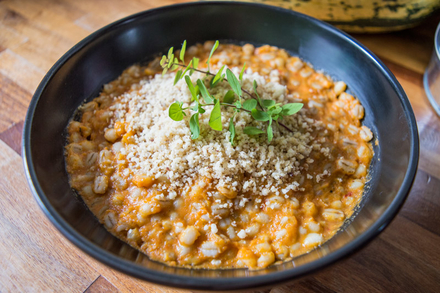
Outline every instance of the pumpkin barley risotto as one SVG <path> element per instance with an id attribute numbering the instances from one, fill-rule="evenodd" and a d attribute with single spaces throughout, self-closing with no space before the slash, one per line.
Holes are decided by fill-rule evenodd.
<path id="1" fill-rule="evenodd" d="M 110 232 L 146 254 L 152 259 L 171 265 L 201 268 L 261 268 L 306 253 L 332 237 L 351 214 L 361 198 L 370 162 L 373 154 L 371 145 L 372 133 L 368 127 L 360 125 L 365 112 L 359 101 L 345 91 L 346 85 L 341 81 L 335 82 L 297 57 L 291 57 L 284 50 L 269 46 L 255 47 L 248 44 L 243 46 L 221 45 L 211 59 L 211 71 L 216 72 L 224 63 L 237 75 L 245 61 L 248 68 L 243 77 L 242 88 L 251 90 L 254 79 L 259 83 L 258 92 L 262 99 L 274 99 L 277 103 L 300 102 L 305 105 L 297 114 L 283 118 L 283 123 L 295 131 L 290 133 L 283 128 L 275 128 L 273 140 L 269 143 L 264 135 L 252 136 L 243 133 L 244 126 L 266 127 L 245 112 L 238 113 L 235 118 L 236 134 L 234 147 L 229 141 L 228 123 L 234 109 L 222 107 L 223 132 L 211 130 L 208 124 L 211 107 L 200 118 L 200 137 L 192 141 L 189 126 L 189 113 L 182 121 L 176 122 L 168 118 L 168 109 L 171 103 L 177 100 L 187 105 L 192 99 L 184 79 L 173 86 L 175 73 L 162 74 L 158 58 L 145 67 L 135 65 L 125 70 L 119 78 L 105 85 L 100 96 L 80 107 L 80 121 L 71 121 L 68 127 L 68 143 L 66 147 L 66 163 L 71 185 L 83 198 L 90 209 Z M 204 65 L 214 42 L 189 47 L 186 53 L 187 60 L 197 56 Z M 212 89 L 212 94 L 220 100 L 230 88 L 226 81 Z M 196 72 L 190 77 L 194 82 L 205 75 Z"/>

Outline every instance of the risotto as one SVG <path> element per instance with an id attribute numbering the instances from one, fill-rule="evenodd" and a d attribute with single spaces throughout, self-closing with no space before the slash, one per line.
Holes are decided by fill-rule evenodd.
<path id="1" fill-rule="evenodd" d="M 312 66 L 276 47 L 264 46 L 257 48 L 249 44 L 239 46 L 221 44 L 211 59 L 211 70 L 214 71 L 225 65 L 238 75 L 245 61 L 247 66 L 242 79 L 242 88 L 252 91 L 253 80 L 258 82 L 258 93 L 262 99 L 271 99 L 279 103 L 299 102 L 305 105 L 296 115 L 286 117 L 282 120 L 293 132 L 275 126 L 273 140 L 269 143 L 264 135 L 250 136 L 242 132 L 245 126 L 265 127 L 262 122 L 256 121 L 246 112 L 238 112 L 235 117 L 235 145 L 230 144 L 228 124 L 235 111 L 230 108 L 222 108 L 223 131 L 214 131 L 208 126 L 210 109 L 200 116 L 200 137 L 192 141 L 189 124 L 189 114 L 181 121 L 173 121 L 168 116 L 168 108 L 176 99 L 187 106 L 191 104 L 191 94 L 183 79 L 173 86 L 175 72 L 163 74 L 157 58 L 145 66 L 135 65 L 125 70 L 120 77 L 104 86 L 100 96 L 81 106 L 77 118 L 68 124 L 68 141 L 66 147 L 66 167 L 70 177 L 70 184 L 82 197 L 90 209 L 110 232 L 155 260 L 174 266 L 201 268 L 263 268 L 277 262 L 282 262 L 308 252 L 333 236 L 352 213 L 361 198 L 366 181 L 368 168 L 373 155 L 371 141 L 373 135 L 369 128 L 360 124 L 365 111 L 357 99 L 345 92 L 346 86 L 342 81 L 334 81 L 323 73 L 315 71 Z M 214 42 L 207 42 L 188 48 L 186 58 L 198 57 L 204 65 Z M 210 92 L 220 100 L 230 88 L 227 82 L 221 82 Z M 193 82 L 205 75 L 196 72 L 190 77 Z"/>

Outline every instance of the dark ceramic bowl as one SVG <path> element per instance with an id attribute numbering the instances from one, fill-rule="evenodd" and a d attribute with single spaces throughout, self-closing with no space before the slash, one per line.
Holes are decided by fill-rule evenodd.
<path id="1" fill-rule="evenodd" d="M 350 255 L 376 236 L 388 225 L 399 210 L 408 194 L 416 172 L 419 152 L 419 143 L 415 119 L 409 101 L 396 79 L 377 57 L 344 33 L 325 23 L 298 13 L 268 6 L 242 3 L 204 2 L 165 7 L 136 14 L 104 27 L 83 40 L 66 53 L 49 71 L 39 86 L 30 104 L 25 123 L 23 139 L 23 157 L 28 180 L 37 201 L 47 216 L 63 235 L 84 251 L 100 261 L 129 275 L 162 285 L 202 290 L 235 290 L 278 285 L 316 271 Z M 160 53 L 172 46 L 179 47 L 184 38 L 191 44 L 208 40 L 227 40 L 238 43 L 269 44 L 283 48 L 309 62 L 317 69 L 321 69 L 336 79 L 345 81 L 353 94 L 360 99 L 365 108 L 364 124 L 371 128 L 380 144 L 374 146 L 375 155 L 370 169 L 371 179 L 367 186 L 360 208 L 340 232 L 330 240 L 308 254 L 298 257 L 293 260 L 261 270 L 251 271 L 245 269 L 203 270 L 170 267 L 153 261 L 113 236 L 104 229 L 70 187 L 65 167 L 63 152 L 66 125 L 79 105 L 86 99 L 91 99 L 97 95 L 103 85 L 117 77 L 129 65 L 140 62 Z"/>

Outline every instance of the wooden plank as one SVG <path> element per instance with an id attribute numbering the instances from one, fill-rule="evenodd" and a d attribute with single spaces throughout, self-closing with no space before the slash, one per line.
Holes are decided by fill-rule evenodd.
<path id="1" fill-rule="evenodd" d="M 28 92 L 24 90 L 14 82 L 0 73 L 0 133 L 6 130 L 10 127 L 16 123 L 20 122 L 24 117 L 26 113 L 27 109 L 31 96 Z M 1 59 L 1 52 L 0 54 L 0 61 Z"/>
<path id="2" fill-rule="evenodd" d="M 103 0 L 98 1 L 77 1 L 75 4 L 78 8 L 90 12 L 75 22 L 79 26 L 91 32 L 96 30 L 119 19 L 139 12 L 157 7 L 186 2 L 192 2 L 187 0 L 142 0 L 134 2 L 123 2 L 113 1 L 109 7 L 108 4 L 102 4 Z M 105 11 L 101 9 L 102 5 L 106 5 L 107 9 Z"/>
<path id="3" fill-rule="evenodd" d="M 384 60 L 384 62 L 396 76 L 406 93 L 410 101 L 416 117 L 420 140 L 420 158 L 419 169 L 420 169 L 434 176 L 440 177 L 440 156 L 437 155 L 440 151 L 440 129 L 439 118 L 433 109 L 426 96 L 423 85 L 423 75 L 407 69 L 388 60 Z"/>
<path id="4" fill-rule="evenodd" d="M 428 272 L 434 279 L 440 277 L 440 252 L 437 247 L 440 237 L 417 225 L 400 215 L 393 222 L 383 233 L 366 248 L 347 260 L 339 262 L 331 267 L 312 276 L 288 286 L 273 289 L 270 293 L 305 292 L 353 292 L 355 287 L 357 292 L 416 292 L 413 288 L 419 288 L 421 292 L 429 292 L 433 290 L 428 284 L 424 285 L 423 274 Z M 392 278 L 380 271 L 373 268 L 365 263 L 373 258 L 380 263 L 381 256 L 387 256 L 387 258 L 394 259 L 394 264 L 385 259 L 386 264 L 377 265 L 387 269 Z M 413 274 L 410 281 L 406 280 L 407 275 L 398 273 L 400 270 L 409 271 L 414 270 L 422 272 L 418 274 Z M 406 268 L 408 260 L 414 257 L 419 262 L 414 264 L 415 268 Z M 408 283 L 409 287 L 397 285 Z"/>
<path id="5" fill-rule="evenodd" d="M 348 293 L 352 293 L 355 287 L 356 292 L 362 293 L 377 292 L 390 292 L 389 288 L 392 288 L 393 284 L 386 278 L 382 275 L 376 273 L 378 272 L 357 262 L 354 258 L 358 255 L 368 255 L 364 249 L 347 259 L 341 261 L 327 269 L 321 272 L 318 272 L 314 277 L 317 281 L 326 286 L 330 291 Z M 375 245 L 373 241 L 370 246 Z"/>
<path id="6" fill-rule="evenodd" d="M 396 77 L 399 82 L 407 95 L 410 101 L 414 111 L 417 119 L 426 119 L 427 114 L 429 114 L 431 108 L 423 87 L 423 75 L 419 73 L 415 72 L 386 59 L 381 59 L 385 64 L 392 72 Z"/>
<path id="7" fill-rule="evenodd" d="M 53 292 L 58 291 L 62 288 L 68 288 L 73 292 L 84 291 L 100 274 L 81 259 L 76 252 L 77 249 L 65 240 L 46 218 L 40 210 L 32 196 L 24 177 L 21 159 L 14 151 L 0 140 L 0 192 L 1 203 L 0 208 L 0 261 L 0 289 L 5 292 Z"/>
<path id="8" fill-rule="evenodd" d="M 423 73 L 429 62 L 432 53 L 433 43 L 427 48 L 426 43 L 425 45 L 426 40 L 415 39 L 414 42 L 406 42 L 403 36 L 401 37 L 395 34 L 371 35 L 361 35 L 363 36 L 355 35 L 356 39 L 358 40 L 382 59 L 387 59 L 392 61 L 418 73 Z M 404 46 L 405 50 L 401 50 Z"/>
<path id="9" fill-rule="evenodd" d="M 437 292 L 438 286 L 440 282 L 440 274 L 415 256 L 409 255 L 393 246 L 379 237 L 361 253 L 356 255 L 354 259 L 370 271 L 374 272 L 375 276 L 382 278 L 381 283 L 384 283 L 386 280 L 392 284 L 383 291 L 388 292 Z M 362 274 L 364 271 L 357 271 L 358 274 Z"/>
<path id="10" fill-rule="evenodd" d="M 402 251 L 407 254 L 415 257 L 423 262 L 433 270 L 440 274 L 440 250 L 437 249 L 440 242 L 440 236 L 422 228 L 418 225 L 404 217 L 404 214 L 399 214 L 386 230 L 385 232 L 380 235 L 380 238 L 396 248 L 397 249 Z M 405 206 L 411 204 L 406 202 Z"/>
<path id="11" fill-rule="evenodd" d="M 79 41 L 90 33 L 78 26 L 70 18 L 77 19 L 86 13 L 77 9 L 70 5 L 56 5 L 56 2 L 47 0 L 39 1 L 18 0 L 8 1 L 3 1 L 2 5 L 11 11 L 12 11 L 26 19 L 28 23 L 32 23 L 32 26 L 40 29 L 44 31 L 50 31 L 51 34 L 57 35 L 62 38 L 69 40 L 73 44 Z"/>
<path id="12" fill-rule="evenodd" d="M 359 41 L 371 50 L 381 58 L 389 60 L 404 67 L 420 74 L 424 73 L 425 69 L 429 62 L 433 48 L 434 43 L 433 41 L 436 27 L 440 20 L 440 14 L 421 25 L 411 29 L 397 32 L 381 34 L 354 34 L 353 36 Z"/>
<path id="13" fill-rule="evenodd" d="M 155 285 L 142 280 L 131 277 L 127 275 L 109 267 L 101 263 L 88 255 L 81 253 L 81 258 L 83 258 L 85 263 L 96 269 L 101 275 L 105 279 L 121 292 L 147 292 L 145 293 L 154 292 L 169 293 L 190 292 L 185 290 L 179 290 Z"/>
<path id="14" fill-rule="evenodd" d="M 422 227 L 440 236 L 440 202 L 438 197 L 440 189 L 440 179 L 437 178 L 421 170 L 419 170 L 417 175 L 411 192 L 407 199 L 405 204 L 400 212 L 401 215 L 409 219 Z"/>
<path id="15" fill-rule="evenodd" d="M 306 278 L 306 279 L 298 281 L 293 284 L 284 286 L 277 287 L 271 290 L 270 293 L 328 293 L 337 292 L 330 289 L 323 284 L 312 277 L 311 277 Z"/>
<path id="16" fill-rule="evenodd" d="M 114 293 L 121 292 L 115 287 L 108 281 L 104 278 L 105 277 L 100 276 L 83 292 L 86 293 L 96 293 L 105 292 Z"/>
<path id="17" fill-rule="evenodd" d="M 27 62 L 43 73 L 47 72 L 54 63 L 68 50 L 77 42 L 68 39 L 40 26 L 34 24 L 21 15 L 7 8 L 0 1 L 0 11 L 4 16 L 2 20 L 3 24 L 28 37 L 28 41 L 14 48 L 13 52 Z"/>
<path id="18" fill-rule="evenodd" d="M 6 49 L 6 48 L 13 49 L 19 45 L 27 41 L 28 39 L 27 37 L 14 30 L 11 28 L 0 23 L 0 43 L 3 48 Z"/>
<path id="19" fill-rule="evenodd" d="M 429 110 L 425 112 L 425 115 L 419 116 L 418 121 L 418 128 L 420 140 L 420 154 L 419 169 L 424 171 L 432 176 L 440 178 L 440 129 L 439 117 L 430 106 Z"/>
<path id="20" fill-rule="evenodd" d="M 100 0 L 96 1 L 79 1 L 75 4 L 78 8 L 89 12 L 89 13 L 75 22 L 79 26 L 91 32 L 96 30 L 114 21 L 135 13 L 152 8 L 153 5 L 146 3 L 141 3 L 132 1 L 128 2 L 123 2 L 113 1 L 112 5 L 108 5 L 108 2 L 104 0 Z M 102 7 L 105 5 L 108 9 L 103 10 Z"/>
<path id="21" fill-rule="evenodd" d="M 29 93 L 34 93 L 38 85 L 43 77 L 45 72 L 40 69 L 19 55 L 8 49 L 0 53 L 0 74 L 5 76 L 16 84 L 21 88 L 25 90 Z M 17 118 L 23 119 L 23 116 Z M 30 100 L 28 98 L 28 103 Z"/>
<path id="22" fill-rule="evenodd" d="M 20 122 L 12 124 L 8 129 L 2 132 L 0 132 L 0 140 L 1 140 L 11 148 L 19 155 L 21 155 L 21 142 L 23 126 L 23 121 L 20 121 Z M 0 94 L 1 96 L 1 91 Z"/>

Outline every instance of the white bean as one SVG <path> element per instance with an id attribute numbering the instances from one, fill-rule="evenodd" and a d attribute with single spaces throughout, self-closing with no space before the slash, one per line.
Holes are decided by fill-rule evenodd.
<path id="1" fill-rule="evenodd" d="M 184 245 L 185 245 L 189 246 L 193 244 L 200 235 L 199 231 L 193 226 L 189 226 L 184 230 L 183 230 L 179 236 L 179 241 Z"/>
<path id="2" fill-rule="evenodd" d="M 215 257 L 220 253 L 220 249 L 216 244 L 215 242 L 210 241 L 206 241 L 202 243 L 201 247 L 201 251 L 205 256 L 210 257 Z"/>
<path id="3" fill-rule="evenodd" d="M 113 211 L 109 211 L 104 217 L 104 222 L 105 226 L 109 229 L 111 229 L 116 225 L 117 221 L 115 215 Z"/>
<path id="4" fill-rule="evenodd" d="M 349 188 L 352 190 L 358 190 L 363 188 L 364 187 L 364 183 L 360 180 L 354 180 L 350 183 Z"/>
<path id="5" fill-rule="evenodd" d="M 373 137 L 373 135 L 370 129 L 366 126 L 362 126 L 360 132 L 360 136 L 363 140 L 367 142 L 371 140 Z"/>
<path id="6" fill-rule="evenodd" d="M 102 176 L 96 176 L 94 182 L 94 186 L 93 191 L 98 194 L 103 194 L 107 191 L 108 185 L 108 177 L 104 175 L 100 175 Z"/>
<path id="7" fill-rule="evenodd" d="M 322 235 L 317 233 L 309 233 L 306 237 L 304 241 L 304 245 L 308 247 L 313 246 L 314 246 L 318 245 L 322 243 L 323 239 Z"/>
<path id="8" fill-rule="evenodd" d="M 129 229 L 127 233 L 127 238 L 130 240 L 136 241 L 137 240 L 140 238 L 140 234 L 137 228 L 133 228 L 135 229 Z"/>
<path id="9" fill-rule="evenodd" d="M 340 210 L 334 209 L 325 209 L 322 214 L 325 220 L 330 221 L 340 221 L 344 219 L 345 218 L 345 214 Z"/>
<path id="10" fill-rule="evenodd" d="M 113 128 L 111 128 L 106 130 L 104 136 L 107 141 L 111 142 L 115 142 L 118 138 L 117 133 L 116 135 L 116 130 Z"/>
<path id="11" fill-rule="evenodd" d="M 355 173 L 357 167 L 357 163 L 356 162 L 343 159 L 339 159 L 338 161 L 337 159 L 337 167 L 338 169 L 343 171 L 346 174 L 350 174 L 350 175 Z"/>
<path id="12" fill-rule="evenodd" d="M 341 81 L 339 81 L 334 84 L 334 91 L 337 96 L 339 95 L 346 90 L 346 86 L 345 82 Z"/>
<path id="13" fill-rule="evenodd" d="M 275 261 L 275 256 L 273 252 L 267 252 L 263 254 L 262 254 L 258 260 L 257 261 L 258 267 L 262 268 L 266 267 L 271 264 Z"/>

